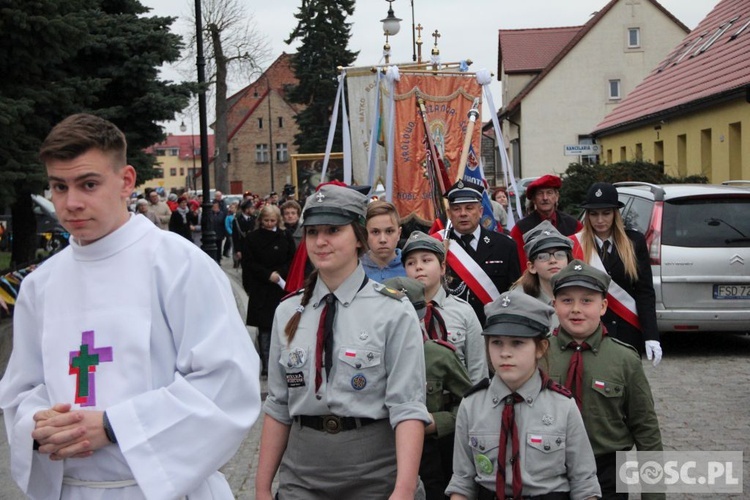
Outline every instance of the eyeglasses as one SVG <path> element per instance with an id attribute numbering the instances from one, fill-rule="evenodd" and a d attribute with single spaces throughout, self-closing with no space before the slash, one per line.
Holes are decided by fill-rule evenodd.
<path id="1" fill-rule="evenodd" d="M 537 261 L 544 262 L 549 261 L 552 256 L 556 260 L 560 260 L 567 259 L 567 252 L 563 250 L 557 250 L 551 253 L 549 252 L 541 252 L 536 255 L 535 260 Z"/>

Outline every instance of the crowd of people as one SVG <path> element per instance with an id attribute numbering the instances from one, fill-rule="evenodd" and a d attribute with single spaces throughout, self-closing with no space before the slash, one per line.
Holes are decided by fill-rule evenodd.
<path id="1" fill-rule="evenodd" d="M 193 242 L 203 223 L 202 200 L 185 193 L 163 198 L 154 190 L 134 199 L 135 170 L 125 163 L 125 138 L 111 122 L 87 115 L 73 115 L 52 129 L 41 150 L 60 220 L 72 236 L 70 248 L 49 260 L 25 280 L 16 307 L 13 354 L 0 386 L 0 403 L 6 420 L 15 480 L 31 498 L 96 498 L 105 488 L 113 498 L 234 498 L 217 469 L 230 458 L 262 408 L 264 415 L 255 491 L 256 499 L 523 499 L 628 498 L 616 488 L 616 452 L 662 450 L 659 427 L 641 355 L 658 365 L 661 355 L 648 255 L 643 235 L 624 227 L 614 186 L 598 182 L 588 189 L 581 222 L 558 209 L 560 177 L 542 176 L 526 188 L 531 210 L 508 231 L 508 192 L 500 187 L 491 194 L 498 231 L 482 227 L 482 189 L 459 181 L 445 192 L 446 218 L 429 230 L 405 234 L 396 207 L 336 181 L 322 184 L 305 200 L 279 200 L 275 192 L 262 199 L 250 192 L 230 206 L 217 190 L 206 218 L 217 238 L 216 254 L 208 258 Z M 259 330 L 255 350 L 237 312 L 225 274 L 214 264 L 224 257 L 240 268 L 248 302 L 244 323 Z M 267 398 L 260 404 L 260 379 L 267 379 Z"/>

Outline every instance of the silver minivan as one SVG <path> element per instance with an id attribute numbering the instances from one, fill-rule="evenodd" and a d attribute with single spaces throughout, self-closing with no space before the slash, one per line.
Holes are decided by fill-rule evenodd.
<path id="1" fill-rule="evenodd" d="M 750 331 L 750 188 L 726 185 L 676 184 L 655 185 L 639 182 L 616 183 L 620 201 L 624 203 L 622 214 L 627 226 L 640 231 L 645 235 L 649 248 L 656 298 L 656 308 L 659 330 L 663 332 L 682 331 L 733 332 Z"/>

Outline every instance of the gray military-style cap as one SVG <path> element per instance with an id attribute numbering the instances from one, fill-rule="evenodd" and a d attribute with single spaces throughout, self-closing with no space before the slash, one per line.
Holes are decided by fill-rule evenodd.
<path id="1" fill-rule="evenodd" d="M 529 338 L 549 335 L 551 324 L 550 318 L 554 313 L 554 309 L 535 298 L 523 292 L 522 288 L 515 288 L 508 292 L 503 293 L 499 298 L 483 307 L 487 318 L 483 336 L 512 336 Z"/>
<path id="2" fill-rule="evenodd" d="M 400 291 L 406 295 L 415 309 L 419 318 L 423 320 L 426 310 L 426 301 L 424 291 L 424 284 L 416 279 L 401 276 L 403 277 L 399 277 L 389 278 L 382 283 L 388 288 Z"/>
<path id="3" fill-rule="evenodd" d="M 551 285 L 555 295 L 562 289 L 567 287 L 578 286 L 593 290 L 602 293 L 606 293 L 610 284 L 611 280 L 610 276 L 606 273 L 595 268 L 577 259 L 571 262 L 564 268 L 551 278 Z"/>
<path id="4" fill-rule="evenodd" d="M 445 255 L 445 247 L 441 241 L 420 231 L 413 231 L 408 238 L 402 250 L 401 259 L 404 263 L 408 254 L 413 251 L 418 250 L 426 250 L 437 254 L 443 259 Z"/>
<path id="5" fill-rule="evenodd" d="M 523 235 L 524 243 L 524 250 L 529 259 L 533 261 L 534 257 L 539 253 L 545 250 L 553 248 L 560 248 L 568 250 L 572 250 L 573 244 L 569 238 L 563 235 L 553 226 L 549 220 L 546 220 L 541 223 L 527 232 Z"/>
<path id="6" fill-rule="evenodd" d="M 303 211 L 303 226 L 318 225 L 345 225 L 356 222 L 364 226 L 367 204 L 367 197 L 353 189 L 343 186 L 338 186 L 331 183 L 323 186 L 314 194 L 308 198 Z"/>

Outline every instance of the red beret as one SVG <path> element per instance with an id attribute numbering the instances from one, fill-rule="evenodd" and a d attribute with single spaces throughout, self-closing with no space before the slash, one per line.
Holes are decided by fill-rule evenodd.
<path id="1" fill-rule="evenodd" d="M 532 182 L 527 186 L 526 193 L 526 198 L 530 198 L 534 196 L 535 191 L 540 188 L 548 188 L 559 189 L 562 184 L 561 178 L 557 176 L 548 174 L 543 176 L 542 176 Z"/>

